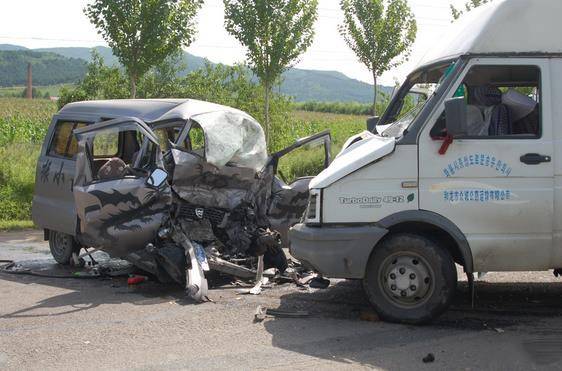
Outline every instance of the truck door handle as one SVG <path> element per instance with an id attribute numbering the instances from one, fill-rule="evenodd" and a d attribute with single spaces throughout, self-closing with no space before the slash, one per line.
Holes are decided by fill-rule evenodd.
<path id="1" fill-rule="evenodd" d="M 541 163 L 547 162 L 551 162 L 551 156 L 547 156 L 534 153 L 530 153 L 524 155 L 520 157 L 520 161 L 528 165 L 537 165 Z"/>

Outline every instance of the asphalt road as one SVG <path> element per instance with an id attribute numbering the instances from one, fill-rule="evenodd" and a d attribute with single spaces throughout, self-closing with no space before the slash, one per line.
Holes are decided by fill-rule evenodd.
<path id="1" fill-rule="evenodd" d="M 461 282 L 454 307 L 432 324 L 421 327 L 389 324 L 375 320 L 357 281 L 334 281 L 327 290 L 299 289 L 291 283 L 267 289 L 259 296 L 237 295 L 237 288 L 229 285 L 213 288 L 210 295 L 214 303 L 195 304 L 186 299 L 179 288 L 148 282 L 132 288 L 128 287 L 124 278 L 79 280 L 0 274 L 0 370 L 38 369 L 142 369 L 335 369 L 429 369 L 465 370 L 494 369 L 517 370 L 562 368 L 562 282 L 550 273 L 526 273 L 490 274 L 477 283 L 477 307 L 471 308 L 465 283 Z M 47 245 L 41 241 L 41 232 L 21 232 L 0 235 L 0 259 L 37 262 L 46 267 L 51 266 Z M 269 318 L 260 323 L 252 322 L 257 305 L 290 310 L 308 310 L 310 318 Z M 426 364 L 422 360 L 429 352 L 434 354 L 435 362 Z"/>

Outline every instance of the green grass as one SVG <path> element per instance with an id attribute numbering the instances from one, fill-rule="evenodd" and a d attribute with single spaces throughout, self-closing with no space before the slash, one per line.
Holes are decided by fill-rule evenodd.
<path id="1" fill-rule="evenodd" d="M 13 143 L 0 148 L 0 200 L 0 221 L 13 220 L 29 220 L 31 213 L 31 205 L 34 189 L 36 164 L 40 149 L 40 144 L 34 143 Z"/>
<path id="2" fill-rule="evenodd" d="M 366 122 L 367 116 L 362 116 L 339 114 L 295 111 L 291 121 L 282 127 L 274 129 L 274 142 L 275 150 L 279 150 L 291 144 L 296 139 L 310 135 L 324 130 L 329 129 L 332 137 L 332 145 L 331 150 L 332 158 L 338 153 L 346 140 L 351 136 L 366 130 Z M 291 182 L 298 177 L 316 175 L 323 169 L 325 155 L 323 147 L 317 147 L 311 148 L 305 147 L 289 154 L 283 157 L 278 165 L 287 182 Z"/>
<path id="3" fill-rule="evenodd" d="M 64 87 L 71 88 L 75 85 L 71 84 L 55 84 L 57 85 L 38 86 L 34 86 L 38 93 L 41 98 L 47 93 L 52 97 L 56 97 L 60 96 L 60 92 Z M 20 97 L 24 90 L 26 86 L 17 86 L 13 87 L 0 87 L 0 97 L 4 98 L 5 97 Z"/>
<path id="4" fill-rule="evenodd" d="M 30 220 L 31 214 L 31 204 L 34 190 L 36 163 L 44 137 L 52 116 L 56 111 L 56 104 L 47 100 L 30 100 L 11 98 L 2 98 L 0 105 L 0 230 L 28 228 L 33 226 Z M 273 151 L 283 149 L 298 139 L 330 128 L 332 136 L 332 154 L 335 155 L 348 137 L 364 130 L 366 116 L 362 116 L 296 111 L 291 113 L 284 124 L 279 124 L 272 129 Z M 306 147 L 284 157 L 279 165 L 281 170 L 289 182 L 300 176 L 317 174 L 322 168 L 324 155 L 320 147 L 310 148 Z"/>
<path id="5" fill-rule="evenodd" d="M 36 164 L 42 142 L 52 116 L 56 111 L 56 104 L 47 100 L 29 100 L 13 98 L 0 99 L 0 230 L 27 228 L 33 226 L 29 220 L 31 215 L 31 205 L 34 189 Z"/>
<path id="6" fill-rule="evenodd" d="M 31 229 L 35 228 L 34 223 L 30 220 L 0 220 L 0 232 L 22 230 Z"/>

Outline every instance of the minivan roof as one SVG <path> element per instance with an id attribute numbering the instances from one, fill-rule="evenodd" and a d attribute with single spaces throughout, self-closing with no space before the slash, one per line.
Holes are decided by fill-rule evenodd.
<path id="1" fill-rule="evenodd" d="M 539 54 L 557 54 L 562 53 L 562 43 L 559 38 L 562 33 L 562 0 L 493 0 L 492 2 L 472 10 L 451 25 L 450 29 L 445 32 L 444 40 L 426 54 L 419 63 L 419 67 L 465 55 Z"/>
<path id="2" fill-rule="evenodd" d="M 120 99 L 118 100 L 106 100 L 75 102 L 65 105 L 59 112 L 60 115 L 95 115 L 103 118 L 134 117 L 149 123 L 171 120 L 186 120 L 196 115 L 211 112 L 220 111 L 248 115 L 234 108 L 208 102 L 191 99 Z"/>

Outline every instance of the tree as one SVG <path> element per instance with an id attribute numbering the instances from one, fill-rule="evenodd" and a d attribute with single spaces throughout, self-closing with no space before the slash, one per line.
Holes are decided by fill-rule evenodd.
<path id="1" fill-rule="evenodd" d="M 407 60 L 411 51 L 411 47 L 415 39 L 417 31 L 417 24 L 414 16 L 406 0 L 341 0 L 340 5 L 344 15 L 344 22 L 339 26 L 339 30 L 347 45 L 353 50 L 357 57 L 369 70 L 372 74 L 374 87 L 373 115 L 376 115 L 377 91 L 377 78 L 385 72 L 401 64 Z"/>
<path id="2" fill-rule="evenodd" d="M 464 11 L 456 8 L 451 4 L 450 7 L 453 19 L 453 20 L 457 20 L 460 16 L 466 12 L 468 12 L 475 8 L 490 2 L 493 0 L 471 0 L 464 4 L 465 9 Z"/>
<path id="3" fill-rule="evenodd" d="M 183 47 L 187 47 L 194 40 L 195 30 L 194 18 L 204 0 L 95 0 L 83 10 L 106 41 L 127 71 L 130 82 L 130 94 L 132 98 L 136 98 L 137 82 L 142 76 L 153 67 L 162 63 L 167 57 L 176 53 Z"/>
<path id="4" fill-rule="evenodd" d="M 313 26 L 317 18 L 317 0 L 223 0 L 225 8 L 225 27 L 239 42 L 247 48 L 247 62 L 250 68 L 258 78 L 264 90 L 265 129 L 267 142 L 269 143 L 270 135 L 270 98 L 274 84 L 279 81 L 281 74 L 297 61 L 300 55 L 306 51 L 313 41 L 314 35 Z"/>

